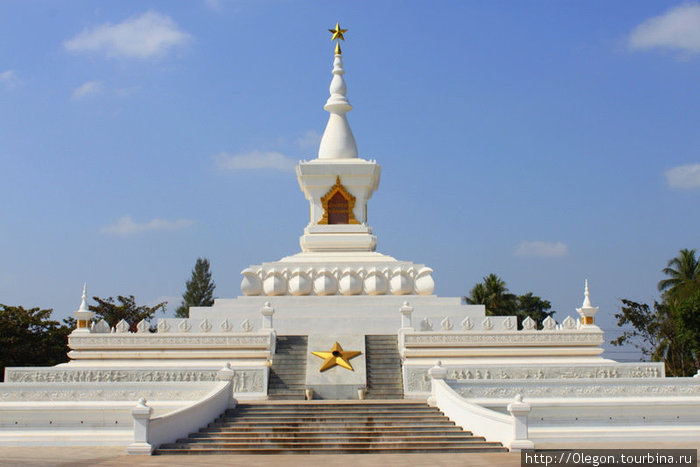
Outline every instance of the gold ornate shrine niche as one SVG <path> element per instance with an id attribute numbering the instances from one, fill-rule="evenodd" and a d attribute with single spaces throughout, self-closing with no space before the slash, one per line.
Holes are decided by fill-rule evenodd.
<path id="1" fill-rule="evenodd" d="M 318 224 L 326 225 L 331 224 L 359 224 L 354 215 L 355 197 L 347 191 L 347 190 L 341 183 L 339 175 L 337 177 L 336 183 L 321 199 L 322 206 L 324 210 L 323 215 Z"/>

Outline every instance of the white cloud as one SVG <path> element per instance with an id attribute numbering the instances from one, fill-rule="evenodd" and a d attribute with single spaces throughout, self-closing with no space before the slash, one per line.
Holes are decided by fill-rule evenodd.
<path id="1" fill-rule="evenodd" d="M 133 86 L 129 87 L 119 88 L 115 90 L 115 94 L 120 97 L 127 97 L 132 95 L 135 94 L 141 90 L 140 86 Z"/>
<path id="2" fill-rule="evenodd" d="M 74 90 L 72 97 L 74 99 L 81 99 L 86 97 L 95 95 L 99 94 L 103 91 L 104 87 L 103 83 L 99 81 L 88 81 L 83 84 Z"/>
<path id="3" fill-rule="evenodd" d="M 661 48 L 677 49 L 689 53 L 700 53 L 700 3 L 687 3 L 671 9 L 661 15 L 650 18 L 636 27 L 629 36 L 629 47 L 634 50 L 642 49 Z"/>
<path id="4" fill-rule="evenodd" d="M 207 8 L 216 12 L 220 12 L 227 8 L 231 6 L 236 10 L 240 9 L 241 4 L 242 2 L 234 0 L 203 0 Z"/>
<path id="5" fill-rule="evenodd" d="M 14 88 L 21 85 L 22 83 L 17 74 L 14 70 L 6 70 L 0 74 L 0 82 L 5 88 L 10 89 Z"/>
<path id="6" fill-rule="evenodd" d="M 163 56 L 173 49 L 187 44 L 191 39 L 191 35 L 179 29 L 174 21 L 169 17 L 153 11 L 148 11 L 140 16 L 129 18 L 118 24 L 105 23 L 92 29 L 86 29 L 74 37 L 63 42 L 65 49 L 74 52 L 85 52 L 102 53 L 110 57 L 145 59 Z"/>
<path id="7" fill-rule="evenodd" d="M 297 138 L 297 143 L 300 148 L 303 149 L 314 147 L 318 148 L 320 144 L 321 139 L 322 135 L 313 130 L 308 130 L 301 135 L 301 136 Z"/>
<path id="8" fill-rule="evenodd" d="M 221 0 L 205 0 L 205 5 L 210 9 L 216 11 L 221 11 L 223 8 L 223 3 L 225 3 Z"/>
<path id="9" fill-rule="evenodd" d="M 170 220 L 162 219 L 153 219 L 147 222 L 141 223 L 135 222 L 131 216 L 125 216 L 120 218 L 112 224 L 103 227 L 100 231 L 104 233 L 122 236 L 126 236 L 148 231 L 165 230 L 176 230 L 186 228 L 193 225 L 194 221 L 185 219 Z"/>
<path id="10" fill-rule="evenodd" d="M 700 188 L 700 164 L 690 164 L 681 166 L 674 167 L 666 171 L 665 174 L 669 188 L 688 189 Z"/>
<path id="11" fill-rule="evenodd" d="M 561 242 L 528 241 L 520 243 L 516 248 L 515 253 L 516 256 L 550 257 L 557 257 L 566 256 L 568 253 L 568 249 L 567 245 Z"/>
<path id="12" fill-rule="evenodd" d="M 227 171 L 251 170 L 256 169 L 271 169 L 289 172 L 293 172 L 296 165 L 296 161 L 278 152 L 270 151 L 265 152 L 261 151 L 253 151 L 249 153 L 233 155 L 222 153 L 213 156 L 215 166 L 220 170 Z"/>

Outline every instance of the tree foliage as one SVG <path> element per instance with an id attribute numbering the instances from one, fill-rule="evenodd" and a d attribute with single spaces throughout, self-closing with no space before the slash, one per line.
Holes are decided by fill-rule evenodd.
<path id="1" fill-rule="evenodd" d="M 0 304 L 0 342 L 2 342 L 2 350 L 0 354 L 0 382 L 4 377 L 4 368 L 10 366 L 50 366 L 67 361 L 67 337 L 74 327 L 69 320 L 64 320 L 64 325 L 50 318 L 53 310 L 36 308 L 26 309 L 20 306 L 11 306 Z"/>
<path id="2" fill-rule="evenodd" d="M 482 282 L 476 284 L 470 291 L 469 296 L 465 297 L 467 303 L 472 304 L 482 304 L 486 306 L 487 314 L 498 316 L 503 316 L 512 315 L 516 312 L 517 300 L 516 295 L 512 294 L 507 287 L 505 281 L 493 273 L 484 277 Z"/>
<path id="3" fill-rule="evenodd" d="M 649 357 L 656 362 L 659 358 L 655 356 L 660 342 L 664 337 L 661 332 L 663 327 L 662 323 L 667 318 L 668 312 L 667 308 L 662 304 L 655 301 L 653 309 L 648 305 L 643 303 L 639 303 L 626 299 L 622 299 L 621 313 L 614 315 L 618 320 L 618 326 L 627 327 L 620 337 L 610 342 L 614 345 L 618 346 L 629 343 L 641 351 L 644 356 Z M 630 325 L 632 329 L 628 329 Z"/>
<path id="4" fill-rule="evenodd" d="M 151 307 L 143 305 L 136 305 L 134 295 L 124 296 L 119 295 L 116 303 L 113 297 L 109 297 L 105 299 L 98 297 L 92 297 L 98 305 L 90 305 L 89 309 L 95 313 L 95 320 L 103 319 L 113 328 L 122 318 L 130 324 L 130 331 L 135 332 L 137 324 L 144 319 L 151 320 L 158 310 L 165 312 L 166 308 L 167 302 L 163 302 Z"/>
<path id="5" fill-rule="evenodd" d="M 555 311 L 551 309 L 551 302 L 534 295 L 531 291 L 519 296 L 510 292 L 502 278 L 493 273 L 484 277 L 482 282 L 478 283 L 470 290 L 470 294 L 464 298 L 468 304 L 485 304 L 487 315 L 496 316 L 516 316 L 518 320 L 518 325 L 521 326 L 522 322 L 526 317 L 530 317 L 540 325 L 545 318 L 552 315 Z"/>
<path id="6" fill-rule="evenodd" d="M 679 251 L 679 255 L 669 260 L 667 267 L 661 271 L 669 277 L 658 282 L 658 290 L 673 293 L 673 290 L 689 283 L 697 283 L 700 279 L 700 258 L 696 258 L 696 249 L 683 249 Z"/>
<path id="7" fill-rule="evenodd" d="M 517 297 L 517 307 L 516 316 L 518 316 L 520 324 L 527 317 L 532 318 L 539 326 L 548 317 L 552 316 L 556 311 L 551 310 L 551 303 L 547 300 L 542 299 L 541 297 L 533 295 L 532 291 Z"/>
<path id="8" fill-rule="evenodd" d="M 186 289 L 183 295 L 183 299 L 181 304 L 176 311 L 175 316 L 183 318 L 187 318 L 189 314 L 189 307 L 196 306 L 211 306 L 214 302 L 213 294 L 215 289 L 215 284 L 212 280 L 212 275 L 210 271 L 210 264 L 207 258 L 198 258 L 190 278 L 186 283 Z"/>
<path id="9" fill-rule="evenodd" d="M 688 364 L 689 370 L 684 373 L 690 375 L 695 371 L 700 370 L 700 287 L 692 295 L 675 305 L 676 327 L 679 340 L 686 349 L 690 358 L 691 362 L 682 362 Z"/>
<path id="10" fill-rule="evenodd" d="M 622 298 L 621 312 L 615 315 L 619 325 L 628 327 L 621 336 L 610 342 L 614 345 L 630 344 L 641 350 L 642 354 L 654 361 L 664 361 L 667 376 L 693 376 L 700 367 L 700 261 L 695 256 L 696 250 L 684 249 L 679 251 L 679 255 L 668 262 L 667 267 L 661 271 L 669 277 L 658 282 L 658 289 L 663 292 L 661 302 L 655 302 L 653 307 Z"/>

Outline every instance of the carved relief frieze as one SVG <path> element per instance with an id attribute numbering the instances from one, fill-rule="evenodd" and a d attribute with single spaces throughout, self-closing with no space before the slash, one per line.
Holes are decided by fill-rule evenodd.
<path id="1" fill-rule="evenodd" d="M 574 330 L 574 331 L 543 332 L 539 331 L 515 331 L 507 333 L 490 332 L 486 333 L 471 332 L 453 333 L 433 333 L 405 334 L 404 343 L 405 347 L 416 346 L 441 346 L 458 345 L 462 346 L 477 345 L 569 345 L 576 344 L 599 345 L 603 343 L 602 332 L 587 332 Z"/>
<path id="2" fill-rule="evenodd" d="M 231 347 L 269 347 L 271 343 L 270 335 L 245 335 L 185 334 L 168 334 L 162 335 L 147 333 L 142 334 L 136 333 L 118 334 L 114 334 L 77 336 L 73 335 L 69 337 L 69 346 L 73 349 L 89 348 L 132 347 L 140 348 L 154 346 L 186 346 L 190 345 L 218 347 L 224 346 Z"/>
<path id="3" fill-rule="evenodd" d="M 234 393 L 261 393 L 266 392 L 264 385 L 264 375 L 262 370 L 234 370 L 233 389 Z"/>
<path id="4" fill-rule="evenodd" d="M 7 374 L 7 382 L 16 383 L 80 383 L 135 383 L 156 382 L 167 383 L 180 382 L 184 383 L 201 382 L 217 382 L 217 370 L 157 369 L 104 369 L 57 370 L 52 368 L 46 369 L 9 369 Z M 0 400 L 10 400 L 18 394 L 32 398 L 26 400 L 61 400 L 60 396 L 70 398 L 69 394 L 85 393 L 86 388 L 64 390 L 62 385 L 54 388 L 34 387 L 28 387 L 10 388 L 0 385 L 4 393 L 0 396 Z M 233 386 L 234 392 L 243 393 L 264 393 L 264 369 L 234 369 Z M 169 398 L 170 391 L 175 389 L 166 389 L 164 395 L 157 398 L 160 400 Z M 112 395 L 104 389 L 98 390 Z M 30 395 L 30 393 L 40 393 L 41 395 Z"/>
<path id="5" fill-rule="evenodd" d="M 61 386 L 41 387 L 22 386 L 9 389 L 1 386 L 0 393 L 0 401 L 46 401 L 135 401 L 142 397 L 148 400 L 168 400 L 172 401 L 183 400 L 196 400 L 205 397 L 214 387 L 210 385 L 198 389 L 166 387 L 161 386 L 153 387 L 144 386 L 138 387 L 133 385 L 121 388 L 117 386 L 99 387 L 88 387 L 81 385 L 72 387 L 69 382 Z"/>
<path id="6" fill-rule="evenodd" d="M 617 383 L 609 380 L 604 383 L 594 384 L 589 381 L 571 382 L 564 383 L 548 381 L 513 384 L 507 384 L 503 382 L 496 384 L 478 384 L 454 383 L 450 384 L 459 395 L 465 398 L 499 398 L 512 399 L 516 394 L 520 394 L 523 398 L 572 397 L 596 397 L 665 396 L 700 396 L 700 383 L 692 381 L 678 381 L 671 383 L 666 380 L 655 380 L 648 379 L 644 381 L 630 381 Z"/>
<path id="7" fill-rule="evenodd" d="M 574 367 L 568 366 L 526 367 L 528 366 L 506 367 L 448 367 L 447 379 L 456 381 L 477 380 L 505 380 L 528 379 L 532 380 L 596 378 L 606 379 L 617 378 L 658 378 L 663 376 L 656 365 L 652 364 L 622 365 L 595 365 Z M 406 386 L 407 392 L 425 392 L 430 391 L 430 379 L 427 368 L 405 367 Z"/>
<path id="8" fill-rule="evenodd" d="M 81 369 L 67 370 L 51 369 L 43 370 L 21 369 L 8 369 L 7 382 L 60 382 L 64 383 L 89 382 L 181 382 L 216 381 L 216 370 L 187 370 L 183 369 L 163 370 L 139 369 Z"/>

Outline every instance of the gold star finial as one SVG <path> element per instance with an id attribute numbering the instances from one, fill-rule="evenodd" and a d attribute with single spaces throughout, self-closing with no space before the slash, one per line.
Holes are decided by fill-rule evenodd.
<path id="1" fill-rule="evenodd" d="M 328 31 L 332 33 L 331 41 L 337 41 L 335 49 L 335 53 L 339 55 L 341 54 L 341 51 L 339 43 L 340 39 L 344 41 L 344 33 L 348 31 L 348 29 L 342 29 L 337 22 L 334 29 L 328 29 Z"/>
<path id="2" fill-rule="evenodd" d="M 361 351 L 344 351 L 338 342 L 336 341 L 329 352 L 312 352 L 312 354 L 325 360 L 319 371 L 322 372 L 332 367 L 337 365 L 352 371 L 354 370 L 349 361 L 352 358 L 361 354 Z"/>
<path id="3" fill-rule="evenodd" d="M 341 29 L 338 22 L 336 25 L 334 29 L 329 29 L 327 30 L 333 34 L 331 41 L 339 40 L 344 40 L 344 33 L 348 31 L 348 29 Z"/>

